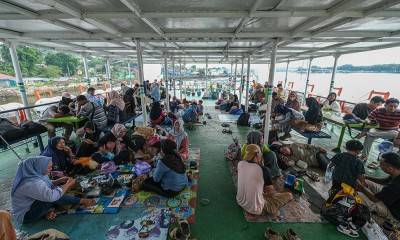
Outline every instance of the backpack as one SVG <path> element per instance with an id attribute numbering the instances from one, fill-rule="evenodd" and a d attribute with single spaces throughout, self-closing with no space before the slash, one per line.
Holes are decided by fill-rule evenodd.
<path id="1" fill-rule="evenodd" d="M 228 146 L 229 147 L 224 150 L 225 157 L 229 160 L 232 161 L 232 160 L 236 160 L 240 159 L 241 153 L 241 149 L 237 138 L 234 138 L 234 142 Z"/>
<path id="2" fill-rule="evenodd" d="M 40 124 L 39 123 L 28 120 L 25 121 L 21 123 L 20 124 L 21 129 L 24 131 L 25 135 L 35 134 L 39 134 L 42 133 L 47 132 L 47 128 Z"/>
<path id="3" fill-rule="evenodd" d="M 120 112 L 119 108 L 113 105 L 111 105 L 108 107 L 107 122 L 109 124 L 114 124 L 119 122 L 120 120 L 120 116 L 119 112 Z"/>
<path id="4" fill-rule="evenodd" d="M 249 113 L 245 113 L 245 112 L 241 114 L 237 121 L 237 125 L 244 126 L 250 126 L 250 115 Z"/>
<path id="5" fill-rule="evenodd" d="M 12 122 L 5 118 L 0 118 L 0 135 L 7 141 L 13 141 L 18 139 L 25 135 L 24 134 L 23 130 L 19 127 L 14 125 Z M 2 139 L 0 139 L 0 143 L 2 144 L 4 143 Z"/>
<path id="6" fill-rule="evenodd" d="M 362 200 L 358 197 L 354 195 L 354 189 L 345 183 L 341 183 L 342 188 L 334 190 L 327 200 L 325 206 L 321 210 L 321 215 L 327 220 L 333 224 L 338 225 L 344 221 L 351 217 L 354 225 L 361 228 L 365 223 L 370 221 L 371 215 L 368 207 L 362 204 Z"/>

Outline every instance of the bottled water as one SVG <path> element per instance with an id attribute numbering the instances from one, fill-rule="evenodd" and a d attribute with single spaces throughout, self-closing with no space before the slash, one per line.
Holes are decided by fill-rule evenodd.
<path id="1" fill-rule="evenodd" d="M 330 171 L 328 168 L 325 173 L 324 182 L 326 183 L 330 181 L 331 181 L 332 177 L 333 170 Z"/>

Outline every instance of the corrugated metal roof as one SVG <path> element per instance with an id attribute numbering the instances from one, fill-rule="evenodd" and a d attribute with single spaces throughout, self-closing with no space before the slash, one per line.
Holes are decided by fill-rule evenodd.
<path id="1" fill-rule="evenodd" d="M 113 58 L 136 59 L 135 38 L 142 42 L 144 63 L 163 63 L 163 55 L 190 63 L 204 63 L 206 56 L 210 63 L 230 63 L 250 54 L 252 58 L 252 63 L 269 63 L 269 50 L 274 39 L 278 39 L 277 62 L 283 62 L 332 55 L 336 53 L 345 54 L 400 46 L 400 0 L 252 0 L 209 0 L 205 1 L 191 0 L 116 0 L 112 1 L 98 0 L 83 1 L 79 0 L 6 0 L 0 2 L 0 41 L 15 41 L 25 45 L 37 46 L 80 54 L 90 54 Z"/>

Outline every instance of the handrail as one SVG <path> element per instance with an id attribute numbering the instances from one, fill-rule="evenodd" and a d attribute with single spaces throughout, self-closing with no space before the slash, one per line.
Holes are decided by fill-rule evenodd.
<path id="1" fill-rule="evenodd" d="M 57 101 L 53 102 L 41 104 L 25 107 L 24 107 L 13 109 L 2 111 L 0 111 L 0 115 L 1 114 L 12 112 L 18 111 L 22 110 L 31 109 L 38 107 L 54 104 L 58 103 L 61 101 Z M 94 94 L 98 96 L 101 95 L 102 95 L 102 93 L 98 93 L 100 94 Z M 72 99 L 74 100 L 77 98 Z"/>

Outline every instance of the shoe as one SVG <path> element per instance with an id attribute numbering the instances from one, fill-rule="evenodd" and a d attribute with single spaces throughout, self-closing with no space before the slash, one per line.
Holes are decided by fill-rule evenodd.
<path id="1" fill-rule="evenodd" d="M 169 234 L 172 239 L 177 240 L 187 240 L 188 238 L 183 234 L 179 228 L 174 228 L 170 230 Z"/>
<path id="2" fill-rule="evenodd" d="M 292 228 L 289 227 L 285 233 L 285 238 L 288 240 L 301 240 L 301 239 L 298 234 L 295 233 Z"/>
<path id="3" fill-rule="evenodd" d="M 184 219 L 180 219 L 178 222 L 178 224 L 182 234 L 186 236 L 188 238 L 190 235 L 191 234 L 190 230 L 190 226 L 187 220 Z"/>
<path id="4" fill-rule="evenodd" d="M 283 240 L 283 239 L 278 232 L 276 232 L 270 228 L 267 228 L 267 229 L 264 234 L 265 239 L 270 240 Z"/>
<path id="5" fill-rule="evenodd" d="M 359 234 L 355 231 L 352 230 L 349 226 L 339 225 L 337 228 L 338 231 L 348 236 L 356 238 L 357 237 L 359 237 Z"/>

